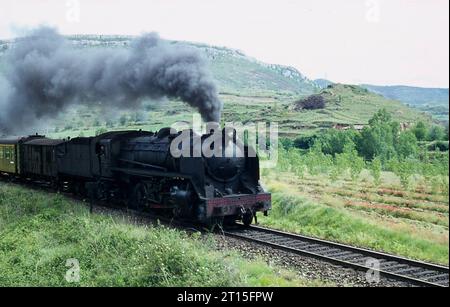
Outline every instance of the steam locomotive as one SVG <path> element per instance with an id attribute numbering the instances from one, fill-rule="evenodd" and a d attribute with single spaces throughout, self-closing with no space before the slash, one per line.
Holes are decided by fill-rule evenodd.
<path id="1" fill-rule="evenodd" d="M 156 132 L 136 131 L 121 131 L 109 132 L 93 137 L 82 137 L 60 140 L 50 139 L 40 135 L 6 139 L 0 139 L 0 173 L 13 178 L 36 180 L 44 180 L 59 189 L 69 190 L 95 200 L 114 201 L 137 210 L 157 210 L 181 219 L 210 224 L 212 223 L 241 221 L 249 226 L 256 217 L 256 212 L 263 212 L 266 216 L 271 207 L 271 195 L 265 192 L 260 184 L 259 161 L 253 149 L 237 141 L 234 132 L 229 143 L 222 142 L 216 151 L 210 139 L 214 134 L 196 135 L 192 130 L 182 131 L 174 131 L 169 128 L 164 128 Z M 215 154 L 211 155 L 196 152 L 195 145 L 196 141 L 202 146 L 214 150 Z M 184 150 L 188 155 L 173 156 L 172 149 Z M 174 146 L 175 140 L 188 141 Z M 188 143 L 187 149 L 182 147 Z M 222 136 L 226 135 L 223 129 Z"/>

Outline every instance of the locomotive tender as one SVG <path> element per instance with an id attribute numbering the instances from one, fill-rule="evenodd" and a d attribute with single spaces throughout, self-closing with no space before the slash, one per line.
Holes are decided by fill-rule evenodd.
<path id="1" fill-rule="evenodd" d="M 61 189 L 65 189 L 94 199 L 110 201 L 119 201 L 127 206 L 138 210 L 153 209 L 167 212 L 176 217 L 203 223 L 230 222 L 240 220 L 246 225 L 251 224 L 258 211 L 266 214 L 271 207 L 271 195 L 263 190 L 260 184 L 259 161 L 252 148 L 240 144 L 244 155 L 236 155 L 236 143 L 235 132 L 230 144 L 223 143 L 218 155 L 209 156 L 192 154 L 195 134 L 191 129 L 187 132 L 190 155 L 173 156 L 171 152 L 172 141 L 185 134 L 164 128 L 155 133 L 143 131 L 121 131 L 109 132 L 93 137 L 81 137 L 65 140 L 54 140 L 39 135 L 9 139 L 0 139 L 0 172 L 10 177 L 35 180 L 44 180 Z M 206 134 L 195 138 L 203 144 L 213 134 Z M 231 149 L 234 154 L 224 155 Z"/>

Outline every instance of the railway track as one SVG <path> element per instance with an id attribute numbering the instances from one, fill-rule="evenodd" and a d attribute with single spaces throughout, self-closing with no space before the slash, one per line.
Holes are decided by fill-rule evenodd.
<path id="1" fill-rule="evenodd" d="M 252 226 L 247 228 L 239 227 L 222 231 L 224 235 L 249 241 L 301 255 L 315 258 L 324 261 L 366 272 L 370 270 L 374 273 L 378 273 L 382 277 L 403 281 L 413 285 L 432 287 L 449 287 L 449 269 L 448 267 L 431 264 L 373 251 L 318 239 L 274 230 L 256 226 Z"/>

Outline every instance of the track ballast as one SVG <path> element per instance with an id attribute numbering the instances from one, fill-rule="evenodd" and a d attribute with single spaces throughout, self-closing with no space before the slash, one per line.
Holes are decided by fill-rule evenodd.
<path id="1" fill-rule="evenodd" d="M 256 226 L 249 227 L 239 227 L 222 231 L 224 235 L 253 242 L 274 248 L 280 249 L 297 254 L 310 257 L 366 272 L 370 270 L 372 272 L 379 273 L 383 277 L 402 281 L 419 286 L 445 287 L 449 287 L 449 269 L 448 267 L 422 262 L 351 246 L 300 235 L 288 233 Z"/>

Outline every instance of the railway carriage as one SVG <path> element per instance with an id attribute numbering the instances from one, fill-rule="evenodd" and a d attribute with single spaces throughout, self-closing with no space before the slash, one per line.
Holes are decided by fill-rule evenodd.
<path id="1" fill-rule="evenodd" d="M 0 172 L 8 174 L 19 174 L 20 170 L 18 156 L 19 158 L 18 151 L 19 138 L 15 139 L 0 139 Z"/>
<path id="2" fill-rule="evenodd" d="M 41 138 L 36 138 L 23 142 L 20 147 L 21 157 L 21 170 L 23 175 L 25 176 L 37 178 L 46 178 L 53 179 L 58 177 L 58 172 L 56 156 L 56 146 L 63 143 L 63 140 L 54 140 L 43 137 Z"/>

